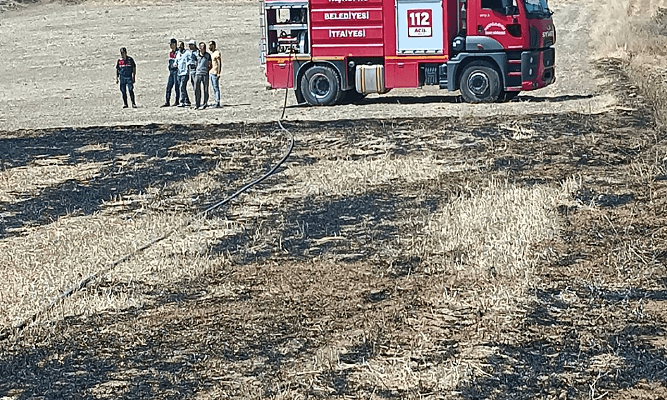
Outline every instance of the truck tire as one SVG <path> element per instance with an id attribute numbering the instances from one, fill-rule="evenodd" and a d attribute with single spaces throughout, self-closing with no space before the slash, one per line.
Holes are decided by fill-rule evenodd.
<path id="1" fill-rule="evenodd" d="M 497 71 L 488 63 L 483 61 L 474 61 L 465 68 L 461 76 L 460 85 L 460 91 L 464 100 L 469 103 L 487 103 L 497 101 L 502 91 L 499 75 Z"/>
<path id="2" fill-rule="evenodd" d="M 343 93 L 341 89 L 341 85 L 337 73 L 330 67 L 322 65 L 316 65 L 306 70 L 301 79 L 300 86 L 300 91 L 307 103 L 314 106 L 319 105 L 332 105 L 337 103 L 341 98 Z"/>

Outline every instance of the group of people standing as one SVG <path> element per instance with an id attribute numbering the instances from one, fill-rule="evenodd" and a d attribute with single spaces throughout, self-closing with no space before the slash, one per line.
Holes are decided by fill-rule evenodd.
<path id="1" fill-rule="evenodd" d="M 219 81 L 222 65 L 220 52 L 217 48 L 215 41 L 210 41 L 208 45 L 210 52 L 208 52 L 206 43 L 200 41 L 198 49 L 195 39 L 188 42 L 189 49 L 185 51 L 185 43 L 181 41 L 178 45 L 176 39 L 171 39 L 170 43 L 171 51 L 169 55 L 169 77 L 166 92 L 166 100 L 162 107 L 169 107 L 172 90 L 175 86 L 175 106 L 184 107 L 192 106 L 187 90 L 188 81 L 194 87 L 195 109 L 203 109 L 208 107 L 209 93 L 209 80 L 212 86 L 216 102 L 211 107 L 220 108 L 220 96 Z"/>
<path id="2" fill-rule="evenodd" d="M 172 38 L 170 42 L 170 50 L 168 63 L 169 75 L 166 91 L 166 100 L 162 107 L 170 107 L 171 93 L 175 88 L 175 99 L 174 106 L 185 107 L 191 107 L 191 102 L 187 91 L 188 81 L 194 87 L 195 103 L 195 109 L 204 109 L 208 107 L 209 93 L 209 80 L 213 89 L 216 102 L 210 106 L 216 108 L 220 108 L 220 94 L 219 81 L 222 65 L 221 54 L 216 45 L 215 41 L 210 41 L 208 45 L 209 53 L 206 43 L 200 41 L 198 49 L 195 39 L 187 42 L 189 49 L 185 51 L 185 43 Z M 136 65 L 133 59 L 127 55 L 127 51 L 124 47 L 119 50 L 121 55 L 116 64 L 116 84 L 120 83 L 120 88 L 125 108 L 129 107 L 126 90 L 130 96 L 132 107 L 136 109 L 134 90 L 134 84 L 136 80 Z"/>

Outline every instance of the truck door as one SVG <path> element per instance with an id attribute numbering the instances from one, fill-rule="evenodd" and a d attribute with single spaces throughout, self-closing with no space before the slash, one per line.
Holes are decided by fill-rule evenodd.
<path id="1" fill-rule="evenodd" d="M 493 38 L 502 44 L 505 49 L 510 50 L 523 48 L 523 38 L 527 33 L 529 27 L 523 27 L 519 24 L 518 19 L 519 8 L 517 6 L 516 0 L 480 0 L 470 3 L 469 11 L 471 23 L 468 29 L 468 36 L 487 36 Z M 472 7 L 475 2 L 478 9 Z M 509 16 L 507 11 L 510 11 Z"/>

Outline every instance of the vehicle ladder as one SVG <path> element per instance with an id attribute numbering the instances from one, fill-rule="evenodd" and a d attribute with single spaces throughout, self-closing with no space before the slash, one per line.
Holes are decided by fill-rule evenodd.
<path id="1" fill-rule="evenodd" d="M 267 39 L 266 18 L 266 9 L 264 0 L 259 0 L 260 10 L 260 27 L 261 33 L 259 45 L 259 62 L 262 67 L 266 64 L 266 57 L 268 53 L 267 43 Z"/>

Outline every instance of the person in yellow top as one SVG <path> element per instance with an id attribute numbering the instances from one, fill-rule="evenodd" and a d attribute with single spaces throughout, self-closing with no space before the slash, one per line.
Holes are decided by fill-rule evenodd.
<path id="1" fill-rule="evenodd" d="M 219 79 L 221 72 L 222 64 L 220 51 L 217 48 L 215 41 L 211 40 L 209 43 L 209 47 L 210 53 L 212 60 L 212 66 L 210 72 L 210 80 L 212 85 L 216 103 L 211 107 L 216 108 L 220 108 L 220 96 Z"/>

